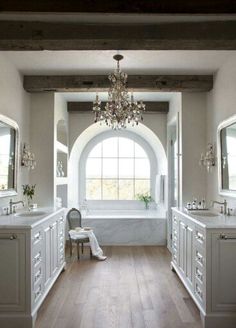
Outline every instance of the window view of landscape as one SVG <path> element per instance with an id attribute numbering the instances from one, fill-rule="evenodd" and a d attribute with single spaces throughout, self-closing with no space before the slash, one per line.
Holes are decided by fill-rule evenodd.
<path id="1" fill-rule="evenodd" d="M 137 143 L 130 139 L 121 137 L 113 137 L 104 140 L 96 145 L 89 154 L 86 164 L 86 199 L 91 200 L 135 200 L 137 194 L 150 192 L 150 164 L 148 156 L 142 147 Z"/>

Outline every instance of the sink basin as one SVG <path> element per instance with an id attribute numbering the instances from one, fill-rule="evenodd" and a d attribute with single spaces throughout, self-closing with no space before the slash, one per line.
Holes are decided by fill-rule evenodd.
<path id="1" fill-rule="evenodd" d="M 220 214 L 214 212 L 208 211 L 191 211 L 189 212 L 193 215 L 204 217 L 216 217 L 220 215 Z"/>
<path id="2" fill-rule="evenodd" d="M 27 211 L 29 212 L 24 212 L 15 214 L 15 216 L 22 217 L 33 217 L 45 215 L 47 213 L 44 211 Z"/>

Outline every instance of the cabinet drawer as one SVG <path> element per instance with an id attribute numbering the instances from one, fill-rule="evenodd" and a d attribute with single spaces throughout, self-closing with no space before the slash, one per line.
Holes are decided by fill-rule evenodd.
<path id="1" fill-rule="evenodd" d="M 175 253 L 172 254 L 172 259 L 175 264 L 179 263 L 178 262 L 177 254 Z"/>
<path id="2" fill-rule="evenodd" d="M 194 293 L 200 303 L 203 304 L 204 298 L 204 296 L 203 285 L 197 281 L 195 281 L 194 288 Z"/>
<path id="3" fill-rule="evenodd" d="M 33 281 L 34 291 L 35 289 L 35 285 L 36 287 L 38 283 L 42 280 L 43 276 L 43 271 L 42 262 L 41 264 L 36 266 L 34 269 L 33 277 Z"/>
<path id="4" fill-rule="evenodd" d="M 62 231 L 59 231 L 58 235 L 59 241 L 64 241 L 65 237 L 65 235 L 64 230 L 60 230 Z"/>
<path id="5" fill-rule="evenodd" d="M 64 253 L 62 253 L 59 255 L 58 262 L 59 260 L 59 265 L 63 264 L 65 262 L 65 258 Z"/>
<path id="6" fill-rule="evenodd" d="M 65 219 L 66 218 L 62 217 L 58 220 L 58 225 L 59 229 L 58 227 L 59 231 L 64 230 L 65 226 Z"/>
<path id="7" fill-rule="evenodd" d="M 197 226 L 195 226 L 195 240 L 196 244 L 197 244 L 203 247 L 205 246 L 205 231 Z"/>
<path id="8" fill-rule="evenodd" d="M 59 249 L 59 254 L 64 254 L 64 248 L 65 250 L 64 243 L 60 243 L 59 247 L 58 251 Z"/>
<path id="9" fill-rule="evenodd" d="M 198 281 L 203 284 L 204 282 L 204 275 L 203 268 L 198 265 L 196 265 L 195 268 L 195 277 L 196 281 Z"/>
<path id="10" fill-rule="evenodd" d="M 178 248 L 178 242 L 177 241 L 173 239 L 172 242 L 172 248 L 176 250 L 177 252 Z"/>
<path id="11" fill-rule="evenodd" d="M 42 243 L 43 235 L 43 233 L 41 229 L 40 230 L 34 231 L 32 233 L 32 245 L 33 247 L 40 243 Z"/>
<path id="12" fill-rule="evenodd" d="M 36 304 L 40 299 L 43 294 L 43 285 L 41 280 L 40 284 L 39 282 L 36 287 L 33 291 L 32 295 L 33 303 Z"/>
<path id="13" fill-rule="evenodd" d="M 42 262 L 42 251 L 41 249 L 39 250 L 33 255 L 32 262 L 34 268 L 38 267 Z"/>
<path id="14" fill-rule="evenodd" d="M 172 221 L 173 229 L 174 227 L 177 231 L 178 229 L 178 219 L 176 215 L 174 213 L 172 217 Z"/>
<path id="15" fill-rule="evenodd" d="M 172 236 L 174 240 L 178 240 L 178 232 L 174 227 L 173 229 Z"/>
<path id="16" fill-rule="evenodd" d="M 198 265 L 200 269 L 201 268 L 205 267 L 205 258 L 202 251 L 198 248 L 195 248 L 195 258 L 196 268 Z"/>

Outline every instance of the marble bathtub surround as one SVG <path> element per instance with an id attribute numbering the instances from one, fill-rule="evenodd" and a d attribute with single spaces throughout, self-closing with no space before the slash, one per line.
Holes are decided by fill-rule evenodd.
<path id="1" fill-rule="evenodd" d="M 100 245 L 166 245 L 166 214 L 164 210 L 155 211 L 147 210 L 136 211 L 128 210 L 123 211 L 109 210 L 99 210 L 95 211 L 90 211 L 82 220 L 83 226 L 87 225 L 92 227 Z"/>

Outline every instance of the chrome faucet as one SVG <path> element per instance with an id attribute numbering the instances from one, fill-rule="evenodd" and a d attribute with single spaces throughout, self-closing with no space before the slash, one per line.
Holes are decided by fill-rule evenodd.
<path id="1" fill-rule="evenodd" d="M 224 213 L 226 216 L 227 212 L 227 202 L 225 199 L 224 202 L 214 201 L 212 201 L 212 206 L 213 208 L 215 203 L 216 204 L 223 205 L 224 207 L 223 215 Z"/>
<path id="2" fill-rule="evenodd" d="M 9 204 L 9 214 L 13 214 L 13 205 L 15 205 L 21 203 L 22 203 L 23 207 L 24 206 L 24 202 L 20 200 L 20 201 L 13 202 L 11 198 Z"/>

